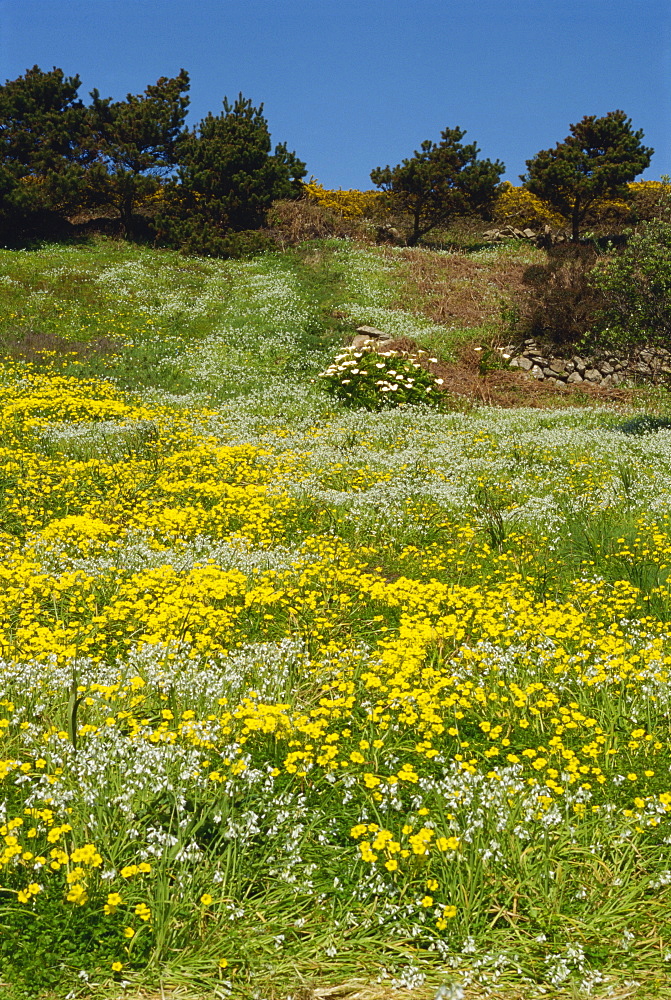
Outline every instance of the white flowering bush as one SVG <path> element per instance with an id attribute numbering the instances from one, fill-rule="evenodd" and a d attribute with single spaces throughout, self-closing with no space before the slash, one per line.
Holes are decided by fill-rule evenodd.
<path id="1" fill-rule="evenodd" d="M 440 389 L 444 380 L 435 377 L 423 367 L 419 356 L 424 352 L 415 355 L 396 351 L 378 352 L 371 348 L 364 350 L 355 350 L 349 348 L 337 356 L 332 364 L 320 374 L 327 392 L 349 405 L 370 410 L 378 410 L 388 407 L 422 403 L 439 407 L 443 399 Z"/>

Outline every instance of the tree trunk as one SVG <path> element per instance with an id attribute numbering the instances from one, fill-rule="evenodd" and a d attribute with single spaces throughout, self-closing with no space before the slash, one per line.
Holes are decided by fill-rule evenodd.
<path id="1" fill-rule="evenodd" d="M 133 219 L 133 213 L 134 201 L 132 191 L 127 191 L 124 195 L 119 207 L 124 232 L 127 239 L 132 239 L 134 234 Z"/>
<path id="2" fill-rule="evenodd" d="M 573 207 L 571 220 L 572 224 L 572 242 L 576 243 L 579 242 L 579 228 L 581 219 L 580 208 L 580 201 L 577 196 Z"/>
<path id="3" fill-rule="evenodd" d="M 408 246 L 415 246 L 422 234 L 420 224 L 422 205 L 418 203 L 412 213 L 413 228 L 411 233 L 408 237 L 406 242 Z"/>

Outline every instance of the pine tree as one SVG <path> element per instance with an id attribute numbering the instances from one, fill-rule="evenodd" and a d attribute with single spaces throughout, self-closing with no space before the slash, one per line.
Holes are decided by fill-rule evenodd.
<path id="1" fill-rule="evenodd" d="M 92 91 L 92 122 L 99 159 L 105 168 L 105 173 L 98 176 L 97 193 L 98 200 L 112 203 L 119 212 L 127 235 L 132 236 L 134 229 L 134 210 L 139 200 L 152 194 L 158 189 L 161 179 L 173 171 L 178 161 L 179 145 L 186 138 L 185 120 L 189 101 L 188 97 L 189 81 L 188 74 L 183 68 L 175 78 L 162 77 L 153 85 L 148 86 L 142 95 L 128 95 L 124 101 L 113 102 L 109 99 L 101 99 L 97 90 Z"/>
<path id="2" fill-rule="evenodd" d="M 487 214 L 491 209 L 497 194 L 500 176 L 506 168 L 501 161 L 479 160 L 477 143 L 466 145 L 460 143 L 466 132 L 458 128 L 443 130 L 439 144 L 426 139 L 411 158 L 394 167 L 376 168 L 370 174 L 373 183 L 388 193 L 393 208 L 411 217 L 411 229 L 407 241 L 409 245 L 415 245 L 421 237 L 438 226 L 447 224 L 455 215 L 473 212 Z"/>
<path id="3" fill-rule="evenodd" d="M 35 66 L 22 76 L 0 87 L 0 224 L 6 233 L 23 225 L 31 218 L 45 212 L 63 211 L 76 204 L 80 196 L 86 170 L 95 156 L 91 146 L 87 110 L 78 98 L 79 76 L 65 77 L 63 71 L 55 67 L 48 73 Z"/>
<path id="4" fill-rule="evenodd" d="M 529 191 L 549 202 L 571 221 L 573 242 L 579 241 L 580 226 L 588 210 L 596 200 L 604 197 L 615 198 L 626 196 L 626 184 L 648 167 L 654 150 L 642 145 L 643 130 L 633 131 L 631 121 L 622 110 L 615 110 L 602 117 L 586 116 L 578 123 L 570 125 L 570 135 L 553 149 L 540 151 L 527 162 L 527 174 L 520 177 Z"/>
<path id="5" fill-rule="evenodd" d="M 271 140 L 262 105 L 257 108 L 240 94 L 233 105 L 225 98 L 220 115 L 208 114 L 181 145 L 181 161 L 177 176 L 170 189 L 167 207 L 160 221 L 161 230 L 168 240 L 191 251 L 216 255 L 229 253 L 231 242 L 227 234 L 256 229 L 264 223 L 267 210 L 275 199 L 298 197 L 301 192 L 300 179 L 306 174 L 305 165 L 281 143 L 271 152 Z"/>

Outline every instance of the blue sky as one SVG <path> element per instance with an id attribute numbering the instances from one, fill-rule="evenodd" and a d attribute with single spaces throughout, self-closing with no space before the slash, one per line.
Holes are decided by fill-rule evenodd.
<path id="1" fill-rule="evenodd" d="M 656 151 L 646 178 L 671 173 L 671 4 L 666 0 L 308 0 L 123 0 L 0 0 L 0 80 L 14 79 L 35 63 L 45 70 L 57 66 L 82 78 L 81 97 L 97 86 L 103 96 L 120 98 L 184 67 L 191 74 L 191 123 L 220 108 L 222 99 L 242 93 L 256 104 L 263 102 L 274 141 L 286 141 L 307 164 L 308 172 L 329 187 L 370 187 L 370 169 L 409 157 L 424 139 L 438 140 L 441 129 L 460 125 L 486 156 L 506 162 L 506 177 L 516 183 L 528 157 L 566 137 L 570 122 L 621 107 L 645 133 L 645 142 Z"/>

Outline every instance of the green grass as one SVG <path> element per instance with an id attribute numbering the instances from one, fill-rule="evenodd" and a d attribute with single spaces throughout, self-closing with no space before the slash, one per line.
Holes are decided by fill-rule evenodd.
<path id="1" fill-rule="evenodd" d="M 22 815 L 28 789 L 73 826 L 71 844 L 96 843 L 105 865 L 76 877 L 90 889 L 87 905 L 67 902 L 62 869 L 38 874 L 45 887 L 26 905 L 7 895 L 29 881 L 9 866 L 0 879 L 0 1000 L 96 995 L 387 1000 L 394 995 L 432 999 L 440 987 L 465 985 L 469 998 L 663 997 L 668 992 L 671 915 L 668 820 L 658 801 L 671 788 L 668 623 L 671 618 L 671 447 L 668 430 L 636 436 L 617 431 L 626 415 L 610 410 L 433 412 L 417 406 L 378 414 L 349 409 L 321 392 L 316 377 L 358 323 L 367 322 L 447 352 L 483 327 L 453 330 L 393 304 L 408 277 L 399 255 L 342 241 L 324 241 L 243 262 L 186 259 L 174 253 L 102 242 L 2 253 L 0 340 L 13 359 L 4 364 L 0 515 L 1 751 L 12 766 L 0 784 L 3 819 Z M 461 841 L 458 852 L 409 853 L 397 870 L 367 856 L 353 828 L 373 822 L 403 842 L 425 822 Z M 561 792 L 532 784 L 550 761 L 558 774 L 574 753 L 591 779 L 561 777 Z M 123 881 L 122 867 L 151 857 L 152 874 Z M 197 720 L 204 743 L 183 731 L 170 742 L 186 712 Z M 338 744 L 339 770 L 311 758 Z M 433 731 L 422 714 L 428 699 L 446 725 Z M 102 911 L 111 888 L 124 896 L 118 912 Z M 330 742 L 310 729 L 326 712 Z M 303 772 L 291 760 L 297 749 L 310 759 Z M 293 721 L 266 727 L 274 711 Z M 134 908 L 150 903 L 150 924 Z M 436 924 L 449 902 L 455 917 Z M 226 770 L 245 757 L 246 773 Z M 236 722 L 225 714 L 246 704 Z"/>

